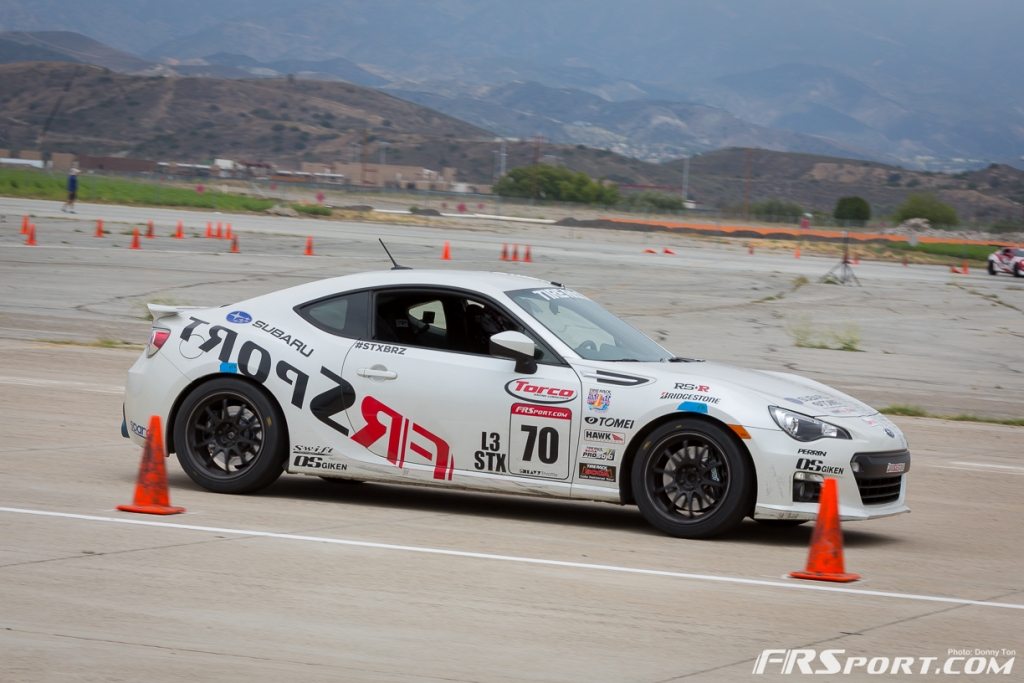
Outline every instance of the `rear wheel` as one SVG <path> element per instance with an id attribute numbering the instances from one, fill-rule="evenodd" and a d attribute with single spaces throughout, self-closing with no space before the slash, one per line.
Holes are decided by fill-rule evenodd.
<path id="1" fill-rule="evenodd" d="M 208 490 L 223 493 L 247 493 L 261 489 L 273 483 L 282 473 L 286 454 L 286 441 L 283 417 L 276 405 L 254 386 L 237 378 L 221 377 L 197 386 L 184 400 L 178 411 L 174 427 L 174 439 L 179 463 L 192 480 Z"/>
<path id="2" fill-rule="evenodd" d="M 1014 265 L 1014 277 L 1024 277 L 1024 272 L 1021 268 L 1021 264 L 1019 262 Z"/>
<path id="3" fill-rule="evenodd" d="M 715 424 L 693 419 L 682 419 L 655 429 L 644 441 L 637 453 L 632 466 L 632 488 L 637 505 L 648 522 L 665 533 L 682 538 L 704 538 L 722 534 L 736 527 L 743 519 L 749 507 L 753 481 L 752 468 L 747 457 L 728 432 Z"/>
<path id="4" fill-rule="evenodd" d="M 987 268 L 989 275 L 993 275 L 993 276 L 997 274 L 997 272 L 995 268 L 994 263 L 990 260 L 989 262 L 988 260 Z"/>

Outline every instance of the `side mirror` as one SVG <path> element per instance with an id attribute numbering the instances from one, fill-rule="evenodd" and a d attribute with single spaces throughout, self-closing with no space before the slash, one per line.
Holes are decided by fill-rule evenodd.
<path id="1" fill-rule="evenodd" d="M 534 358 L 535 348 L 534 342 L 521 332 L 513 331 L 505 331 L 491 335 L 489 351 L 491 356 L 513 359 L 516 363 L 515 368 L 517 373 L 526 374 L 534 374 L 537 370 L 537 364 Z"/>

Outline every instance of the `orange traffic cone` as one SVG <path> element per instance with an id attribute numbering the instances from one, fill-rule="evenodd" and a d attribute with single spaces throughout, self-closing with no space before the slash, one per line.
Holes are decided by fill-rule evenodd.
<path id="1" fill-rule="evenodd" d="M 529 245 L 526 245 L 524 249 L 523 262 L 527 263 L 531 263 L 533 262 L 531 253 L 531 249 Z"/>
<path id="2" fill-rule="evenodd" d="M 794 251 L 794 258 L 799 259 L 801 256 L 801 251 L 800 246 L 797 246 Z"/>
<path id="3" fill-rule="evenodd" d="M 509 259 L 508 247 L 507 243 L 503 243 L 500 259 L 502 261 L 508 261 Z"/>
<path id="4" fill-rule="evenodd" d="M 860 575 L 845 572 L 842 539 L 838 509 L 837 481 L 833 478 L 826 478 L 821 487 L 819 511 L 812 537 L 805 571 L 796 571 L 789 573 L 792 578 L 838 582 L 850 582 L 860 579 Z"/>
<path id="5" fill-rule="evenodd" d="M 185 508 L 170 505 L 166 471 L 161 422 L 159 416 L 153 415 L 150 420 L 148 432 L 136 485 L 133 504 L 116 506 L 119 511 L 164 515 L 176 514 L 185 512 Z"/>
<path id="6" fill-rule="evenodd" d="M 675 255 L 675 253 L 672 249 L 665 247 L 667 248 L 663 248 L 663 254 L 668 255 Z"/>
<path id="7" fill-rule="evenodd" d="M 103 219 L 97 219 L 96 226 L 95 237 L 100 238 L 104 237 Z"/>
<path id="8" fill-rule="evenodd" d="M 131 244 L 129 248 L 133 250 L 141 250 L 140 239 L 140 234 L 138 228 L 133 229 L 133 236 Z"/>
<path id="9" fill-rule="evenodd" d="M 966 275 L 969 274 L 969 267 L 968 263 L 965 259 L 962 263 L 961 273 Z"/>
<path id="10" fill-rule="evenodd" d="M 520 260 L 519 257 L 518 244 L 513 244 L 512 251 L 510 256 L 510 260 L 514 262 L 518 262 Z"/>
<path id="11" fill-rule="evenodd" d="M 232 227 L 230 223 L 226 223 L 226 228 L 225 239 L 229 240 L 233 239 Z"/>
<path id="12" fill-rule="evenodd" d="M 154 223 L 152 219 L 150 219 L 147 224 L 147 228 L 146 237 L 148 239 L 154 239 L 155 237 L 154 227 Z"/>
<path id="13" fill-rule="evenodd" d="M 451 254 L 450 243 L 446 240 L 443 247 L 441 256 L 441 260 L 451 260 Z"/>
<path id="14" fill-rule="evenodd" d="M 29 230 L 30 220 L 29 215 L 25 214 L 23 217 L 21 228 L 21 234 L 27 234 Z"/>
<path id="15" fill-rule="evenodd" d="M 27 230 L 26 237 L 25 245 L 30 246 L 37 246 L 35 231 L 35 225 L 30 223 Z"/>
<path id="16" fill-rule="evenodd" d="M 313 240 L 312 236 L 307 237 L 306 245 L 304 253 L 305 256 L 313 256 L 314 254 L 313 244 Z"/>
<path id="17" fill-rule="evenodd" d="M 213 238 L 213 233 L 212 222 L 207 222 L 206 228 L 206 232 L 205 237 L 208 238 Z"/>
<path id="18" fill-rule="evenodd" d="M 961 271 L 955 266 L 951 264 L 949 267 L 950 267 L 950 272 L 954 274 L 961 274 Z"/>
<path id="19" fill-rule="evenodd" d="M 644 249 L 643 253 L 648 254 L 656 254 L 657 252 L 655 249 L 647 248 L 645 249 Z"/>
<path id="20" fill-rule="evenodd" d="M 216 239 L 223 239 L 223 226 L 222 222 L 218 221 L 216 225 L 216 233 L 215 235 Z"/>
<path id="21" fill-rule="evenodd" d="M 174 239 L 184 239 L 183 226 L 183 220 L 178 220 L 176 228 L 176 231 L 174 235 Z"/>
<path id="22" fill-rule="evenodd" d="M 859 255 L 855 253 L 852 258 L 852 264 L 854 265 L 858 265 L 860 264 L 860 260 Z"/>
<path id="23" fill-rule="evenodd" d="M 232 238 L 230 253 L 240 253 L 239 248 L 237 235 L 234 235 Z"/>

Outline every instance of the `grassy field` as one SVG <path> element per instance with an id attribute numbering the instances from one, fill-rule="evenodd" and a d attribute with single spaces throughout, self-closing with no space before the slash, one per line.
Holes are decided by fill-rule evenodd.
<path id="1" fill-rule="evenodd" d="M 148 183 L 84 174 L 79 176 L 78 199 L 82 201 L 115 204 L 182 207 L 234 212 L 261 212 L 277 204 L 274 200 L 218 192 L 207 189 L 201 193 L 194 189 L 154 183 Z M 66 177 L 33 170 L 0 168 L 0 195 L 63 201 L 66 197 Z"/>
<path id="2" fill-rule="evenodd" d="M 988 256 L 994 252 L 997 247 L 988 245 L 970 245 L 939 243 L 922 243 L 912 246 L 906 243 L 893 243 L 889 248 L 896 251 L 912 252 L 956 259 L 965 259 L 977 261 L 986 261 Z M 993 243 L 998 243 L 997 235 L 996 238 Z"/>

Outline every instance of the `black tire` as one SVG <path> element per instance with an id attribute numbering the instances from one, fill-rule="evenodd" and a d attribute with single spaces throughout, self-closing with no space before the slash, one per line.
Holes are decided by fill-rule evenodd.
<path id="1" fill-rule="evenodd" d="M 632 485 L 634 497 L 641 512 L 651 525 L 669 535 L 681 538 L 706 538 L 726 533 L 739 525 L 749 510 L 754 477 L 749 459 L 727 431 L 713 423 L 692 419 L 681 419 L 657 428 L 645 438 L 632 463 Z"/>
<path id="2" fill-rule="evenodd" d="M 1024 271 L 1022 271 L 1020 262 L 1014 265 L 1014 277 L 1024 277 Z"/>
<path id="3" fill-rule="evenodd" d="M 987 268 L 989 275 L 995 276 L 997 273 L 994 264 L 991 260 L 989 262 L 988 260 Z"/>
<path id="4" fill-rule="evenodd" d="M 760 524 L 770 528 L 791 528 L 799 526 L 810 520 L 790 519 L 755 519 L 755 521 Z"/>
<path id="5" fill-rule="evenodd" d="M 245 381 L 229 377 L 221 377 L 198 385 L 183 401 L 178 411 L 174 426 L 174 441 L 179 462 L 190 478 L 202 487 L 215 492 L 236 494 L 253 492 L 272 484 L 282 473 L 287 451 L 284 420 L 278 407 L 261 391 Z"/>

